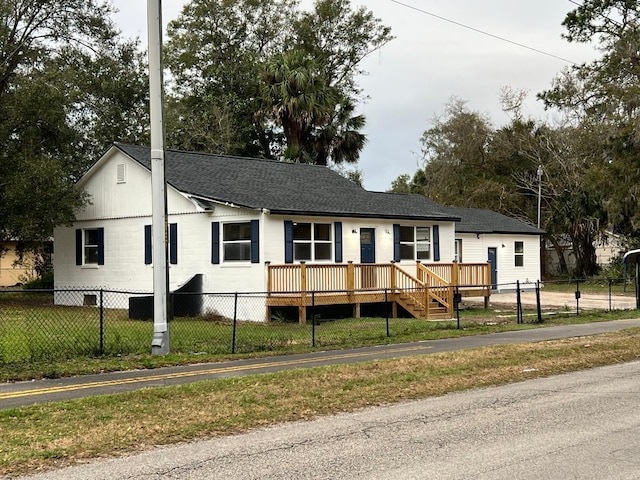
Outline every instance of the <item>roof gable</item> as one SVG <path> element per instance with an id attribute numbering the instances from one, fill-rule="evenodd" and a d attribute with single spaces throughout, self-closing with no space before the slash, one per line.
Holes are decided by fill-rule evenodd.
<path id="1" fill-rule="evenodd" d="M 167 183 L 187 195 L 194 195 L 215 201 L 253 209 L 264 209 L 276 214 L 349 216 L 357 217 L 455 221 L 457 217 L 443 211 L 441 206 L 421 195 L 384 193 L 367 191 L 326 167 L 322 166 L 250 158 L 167 150 L 165 156 Z M 149 170 L 151 170 L 150 148 L 146 147 L 116 144 L 117 148 Z"/>

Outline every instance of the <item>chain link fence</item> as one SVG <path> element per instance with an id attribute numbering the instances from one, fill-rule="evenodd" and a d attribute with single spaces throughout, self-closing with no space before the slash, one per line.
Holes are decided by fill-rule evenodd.
<path id="1" fill-rule="evenodd" d="M 571 279 L 540 282 L 519 282 L 498 284 L 490 296 L 490 307 L 497 321 L 514 322 L 518 324 L 533 323 L 542 323 L 551 317 L 560 316 L 577 316 L 591 312 L 612 312 L 616 310 L 629 310 L 640 309 L 640 304 L 635 281 L 628 282 L 621 278 L 595 278 L 587 280 Z M 474 308 L 478 303 L 477 299 L 468 299 L 462 298 L 462 308 Z"/>
<path id="2" fill-rule="evenodd" d="M 335 348 L 387 342 L 391 339 L 410 340 L 435 329 L 460 328 L 460 311 L 457 307 L 449 321 L 431 322 L 416 318 L 393 301 L 393 289 L 359 291 L 313 292 L 294 292 L 271 295 L 264 293 L 172 293 L 171 300 L 170 336 L 172 353 L 213 355 L 272 351 L 283 352 L 307 351 L 312 348 Z M 0 290 L 0 363 L 29 362 L 150 353 L 153 333 L 153 297 L 150 293 L 104 290 Z M 553 300 L 546 290 L 553 291 L 553 283 L 499 285 L 499 293 L 491 293 L 491 312 L 483 310 L 483 299 L 451 296 L 455 305 L 464 310 L 475 304 L 479 319 L 491 317 L 506 322 L 521 323 L 540 322 L 557 311 L 579 314 L 586 309 L 612 310 L 638 308 L 635 296 L 622 293 L 620 285 L 614 280 L 607 280 L 595 307 L 582 282 L 573 281 L 577 290 L 567 292 L 567 286 L 560 287 L 564 299 L 574 297 L 571 302 Z"/>

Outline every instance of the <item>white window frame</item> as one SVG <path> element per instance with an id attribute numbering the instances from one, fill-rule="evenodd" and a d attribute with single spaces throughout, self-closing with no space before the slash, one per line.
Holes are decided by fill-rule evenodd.
<path id="1" fill-rule="evenodd" d="M 459 239 L 455 239 L 455 243 L 454 246 L 455 250 L 454 255 L 454 261 L 458 263 L 462 263 L 462 257 L 463 259 L 462 250 L 462 243 L 463 243 L 461 238 L 457 238 Z"/>
<path id="2" fill-rule="evenodd" d="M 514 266 L 517 267 L 524 267 L 524 241 L 515 241 L 514 244 Z M 518 261 L 520 261 L 520 264 L 518 264 Z M 520 252 L 519 250 L 518 246 L 519 248 L 520 246 Z"/>
<path id="3" fill-rule="evenodd" d="M 334 229 L 332 223 L 324 222 L 295 222 L 293 226 L 293 255 L 294 261 L 307 261 L 330 262 L 333 260 L 334 243 Z M 296 238 L 296 228 L 305 225 L 309 225 L 310 238 Z M 303 245 L 308 245 L 309 253 L 309 258 L 303 258 L 299 254 L 297 246 Z M 318 258 L 318 247 L 328 246 L 328 257 Z M 328 227 L 328 239 L 324 238 L 318 238 L 319 234 L 318 227 Z"/>
<path id="4" fill-rule="evenodd" d="M 427 226 L 404 226 L 400 225 L 400 237 L 399 241 L 400 245 L 400 260 L 411 260 L 415 261 L 418 260 L 422 261 L 427 260 L 427 261 L 431 260 L 431 227 Z M 427 230 L 427 239 L 418 239 L 419 230 Z M 410 229 L 412 232 L 412 240 L 403 239 L 403 230 L 406 234 Z M 428 252 L 426 258 L 418 258 L 418 253 L 419 251 L 424 251 Z M 404 255 L 407 247 L 411 247 L 412 251 L 411 257 Z M 428 248 L 424 249 L 425 245 Z M 423 247 L 423 249 L 421 250 L 420 247 Z"/>
<path id="5" fill-rule="evenodd" d="M 222 224 L 222 261 L 225 263 L 251 263 L 251 221 L 245 222 L 230 222 Z M 248 229 L 248 238 L 242 238 L 229 240 L 225 240 L 227 227 L 237 226 L 240 225 L 245 225 Z M 236 245 L 246 245 L 247 258 L 235 259 L 227 259 L 226 248 L 227 246 Z M 241 253 L 245 250 L 241 247 Z"/>
<path id="6" fill-rule="evenodd" d="M 98 240 L 98 228 L 89 228 L 82 230 L 82 245 L 83 265 L 94 266 L 98 266 L 99 250 L 100 246 Z M 88 242 L 88 236 L 90 232 L 95 232 L 95 237 L 96 243 L 94 244 Z M 94 251 L 95 255 L 94 254 L 95 261 L 89 261 L 89 255 L 88 255 L 90 251 Z"/>

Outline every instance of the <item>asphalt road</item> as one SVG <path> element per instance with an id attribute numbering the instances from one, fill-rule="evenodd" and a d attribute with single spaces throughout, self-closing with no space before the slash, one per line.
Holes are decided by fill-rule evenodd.
<path id="1" fill-rule="evenodd" d="M 119 372 L 48 380 L 0 384 L 0 410 L 45 402 L 58 401 L 90 396 L 118 393 L 148 387 L 172 385 L 210 379 L 224 378 L 252 374 L 266 373 L 284 370 L 372 360 L 459 350 L 500 344 L 533 342 L 578 336 L 598 334 L 633 327 L 640 327 L 640 318 L 607 322 L 546 327 L 535 329 L 404 344 L 397 344 L 348 350 L 314 352 L 305 354 L 262 358 L 146 370 Z"/>
<path id="2" fill-rule="evenodd" d="M 640 408 L 640 363 L 635 362 L 547 378 L 359 411 L 308 422 L 296 422 L 245 434 L 160 449 L 129 457 L 107 460 L 31 477 L 31 480 L 121 480 L 220 479 L 302 480 L 321 479 L 379 480 L 432 479 L 442 480 L 465 479 L 498 480 L 640 479 Z"/>

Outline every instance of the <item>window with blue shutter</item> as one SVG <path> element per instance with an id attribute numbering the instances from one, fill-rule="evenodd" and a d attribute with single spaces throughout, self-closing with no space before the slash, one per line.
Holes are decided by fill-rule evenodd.
<path id="1" fill-rule="evenodd" d="M 393 260 L 398 263 L 401 259 L 401 242 L 400 244 L 401 236 L 401 230 L 399 224 L 393 224 L 393 242 L 394 246 L 393 251 Z"/>
<path id="2" fill-rule="evenodd" d="M 98 245 L 97 254 L 97 261 L 98 265 L 104 265 L 104 228 L 98 228 L 97 231 L 97 247 Z"/>
<path id="3" fill-rule="evenodd" d="M 335 222 L 334 225 L 335 249 L 335 263 L 339 263 L 343 261 L 343 256 L 342 233 L 342 222 Z"/>
<path id="4" fill-rule="evenodd" d="M 177 227 L 177 223 L 169 224 L 169 234 L 170 264 L 178 264 L 178 248 Z"/>
<path id="5" fill-rule="evenodd" d="M 76 265 L 82 265 L 83 263 L 83 234 L 81 229 L 76 229 L 75 233 L 76 241 Z"/>
<path id="6" fill-rule="evenodd" d="M 259 220 L 252 220 L 251 222 L 250 235 L 250 239 L 251 263 L 259 263 Z"/>
<path id="7" fill-rule="evenodd" d="M 144 245 L 145 249 L 144 252 L 145 264 L 148 265 L 152 264 L 152 229 L 151 225 L 144 225 Z"/>
<path id="8" fill-rule="evenodd" d="M 285 239 L 285 263 L 293 263 L 293 221 L 284 221 Z"/>
<path id="9" fill-rule="evenodd" d="M 76 229 L 75 235 L 76 251 L 76 265 L 104 265 L 104 228 L 94 228 L 92 229 Z"/>
<path id="10" fill-rule="evenodd" d="M 439 225 L 434 225 L 433 228 L 433 245 L 434 257 L 434 261 L 440 261 L 440 255 L 439 234 Z"/>
<path id="11" fill-rule="evenodd" d="M 212 240 L 211 263 L 213 264 L 220 264 L 220 222 L 212 222 L 211 228 L 212 236 Z"/>

